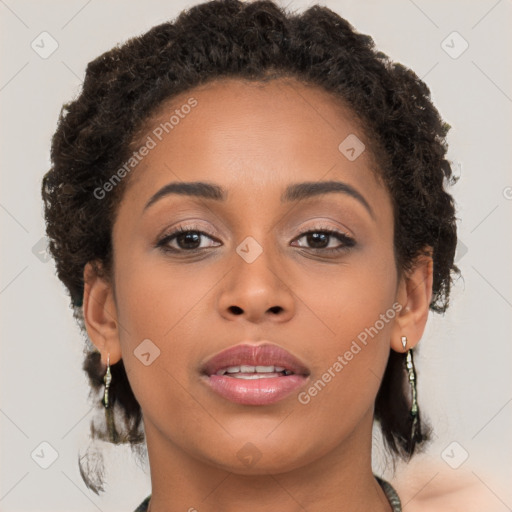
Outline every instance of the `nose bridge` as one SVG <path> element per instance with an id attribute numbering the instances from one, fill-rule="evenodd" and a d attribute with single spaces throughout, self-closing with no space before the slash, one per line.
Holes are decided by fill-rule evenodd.
<path id="1" fill-rule="evenodd" d="M 274 221 L 272 217 L 273 213 L 265 210 L 261 203 L 257 201 L 258 194 L 254 194 L 252 198 L 248 198 L 243 205 L 244 213 L 239 217 L 240 223 L 236 233 L 238 240 L 235 250 L 236 254 L 242 261 L 240 262 L 235 259 L 236 263 L 240 263 L 240 267 L 244 268 L 243 263 L 250 266 L 256 263 L 259 270 L 261 265 L 268 271 L 269 271 L 265 264 L 269 267 L 279 264 L 278 243 L 276 236 Z M 246 217 L 244 221 L 242 217 Z"/>
<path id="2" fill-rule="evenodd" d="M 265 233 L 262 229 L 259 232 L 245 237 L 237 246 L 235 250 L 236 254 L 233 264 L 233 269 L 237 277 L 237 280 L 241 282 L 245 281 L 256 288 L 270 286 L 276 288 L 280 288 L 279 283 L 282 282 L 279 278 L 281 259 L 278 254 L 276 244 L 279 242 L 274 239 L 273 233 Z M 258 291 L 254 289 L 253 293 Z"/>

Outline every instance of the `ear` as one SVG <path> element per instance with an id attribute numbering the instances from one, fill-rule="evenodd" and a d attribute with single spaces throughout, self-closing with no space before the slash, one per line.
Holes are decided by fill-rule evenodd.
<path id="1" fill-rule="evenodd" d="M 106 367 L 108 355 L 111 365 L 116 363 L 122 358 L 119 336 L 119 332 L 117 318 L 117 313 L 112 284 L 106 277 L 100 275 L 97 269 L 91 263 L 87 263 L 84 268 L 84 284 L 83 313 L 84 321 L 87 331 L 89 337 L 92 342 L 101 353 L 101 361 Z"/>
<path id="2" fill-rule="evenodd" d="M 424 253 L 417 257 L 413 268 L 401 277 L 397 290 L 397 301 L 402 307 L 393 326 L 391 337 L 391 348 L 397 352 L 405 352 L 417 345 L 423 334 L 428 317 L 430 303 L 432 296 L 433 270 L 432 247 L 427 247 Z M 402 336 L 406 336 L 408 345 L 404 348 L 402 342 Z"/>

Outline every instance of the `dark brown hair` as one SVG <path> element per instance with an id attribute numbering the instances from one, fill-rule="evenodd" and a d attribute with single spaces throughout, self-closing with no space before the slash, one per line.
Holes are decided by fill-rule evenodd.
<path id="1" fill-rule="evenodd" d="M 394 210 L 394 245 L 397 269 L 403 273 L 412 267 L 416 258 L 429 246 L 433 251 L 433 294 L 430 309 L 441 314 L 447 309 L 453 273 L 460 273 L 454 262 L 457 237 L 454 201 L 444 187 L 456 182 L 446 157 L 448 124 L 444 123 L 430 99 L 430 91 L 414 72 L 377 51 L 370 36 L 357 33 L 347 21 L 328 8 L 314 5 L 302 13 L 288 13 L 271 1 L 213 0 L 183 11 L 174 21 L 161 24 L 100 56 L 88 64 L 82 91 L 76 99 L 64 105 L 52 141 L 51 166 L 42 183 L 49 248 L 55 260 L 58 276 L 68 289 L 75 314 L 84 332 L 82 313 L 83 272 L 86 262 L 98 262 L 98 270 L 110 275 L 112 260 L 111 233 L 115 214 L 123 193 L 124 182 L 100 200 L 94 194 L 128 158 L 140 129 L 165 101 L 198 85 L 224 78 L 236 78 L 260 82 L 281 77 L 290 77 L 328 92 L 353 111 L 371 142 L 380 175 L 390 194 Z M 416 434 L 411 436 L 410 398 L 406 392 L 407 386 L 403 354 L 391 351 L 386 371 L 375 403 L 375 415 L 391 453 L 407 458 L 427 439 L 427 432 L 421 420 Z M 110 396 L 123 420 L 124 433 L 114 441 L 135 444 L 144 441 L 140 407 L 132 393 L 122 360 L 111 367 L 113 378 Z M 90 344 L 84 365 L 99 405 L 104 373 L 99 354 Z M 107 439 L 106 429 L 96 429 L 91 434 Z"/>

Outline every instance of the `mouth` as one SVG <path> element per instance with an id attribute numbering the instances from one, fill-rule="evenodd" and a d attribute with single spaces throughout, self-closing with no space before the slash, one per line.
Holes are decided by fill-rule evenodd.
<path id="1" fill-rule="evenodd" d="M 252 405 L 264 405 L 277 402 L 301 387 L 307 382 L 310 371 L 300 360 L 284 349 L 274 344 L 267 342 L 257 345 L 243 343 L 225 350 L 208 360 L 201 370 L 202 377 L 212 391 L 230 401 L 241 404 Z"/>
<path id="2" fill-rule="evenodd" d="M 294 372 L 283 367 L 270 365 L 271 366 L 257 365 L 259 366 L 245 365 L 241 365 L 239 366 L 232 366 L 218 370 L 215 374 L 221 376 L 225 375 L 229 377 L 249 380 L 261 378 L 273 378 L 283 376 L 293 375 Z"/>

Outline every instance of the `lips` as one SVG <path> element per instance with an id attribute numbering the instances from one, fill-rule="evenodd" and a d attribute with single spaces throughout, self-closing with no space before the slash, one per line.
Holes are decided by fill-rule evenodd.
<path id="1" fill-rule="evenodd" d="M 245 405 L 266 405 L 274 403 L 283 399 L 306 384 L 310 373 L 308 368 L 298 359 L 289 352 L 278 346 L 268 342 L 259 345 L 241 344 L 225 350 L 208 360 L 202 368 L 202 379 L 211 391 L 232 402 Z"/>
<path id="2" fill-rule="evenodd" d="M 274 344 L 267 342 L 258 345 L 240 344 L 229 348 L 221 352 L 208 360 L 202 368 L 202 373 L 210 376 L 216 374 L 220 371 L 227 373 L 235 373 L 226 371 L 231 370 L 236 367 L 255 367 L 255 371 L 257 371 L 256 367 L 269 367 L 273 366 L 277 371 L 290 373 L 298 375 L 306 376 L 310 373 L 307 367 L 299 360 L 289 352 L 282 348 Z M 242 368 L 246 373 L 249 368 Z"/>

